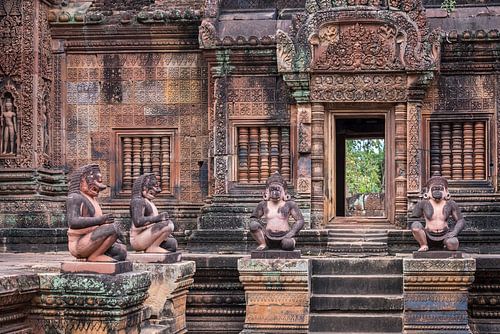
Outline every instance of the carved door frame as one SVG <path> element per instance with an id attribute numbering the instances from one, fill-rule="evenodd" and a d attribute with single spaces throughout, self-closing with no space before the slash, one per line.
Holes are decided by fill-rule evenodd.
<path id="1" fill-rule="evenodd" d="M 394 160 L 395 144 L 394 137 L 395 125 L 394 108 L 390 106 L 382 107 L 378 106 L 365 109 L 351 107 L 347 108 L 343 107 L 339 108 L 331 104 L 326 106 L 325 111 L 325 126 L 324 133 L 325 161 L 324 168 L 325 182 L 324 186 L 325 192 L 325 201 L 324 208 L 325 220 L 327 224 L 344 222 L 390 223 L 394 222 L 395 210 L 395 158 Z M 335 119 L 344 116 L 348 116 L 348 118 L 378 118 L 383 117 L 384 121 L 385 171 L 385 194 L 384 205 L 385 217 L 336 217 L 336 196 L 335 192 L 337 179 L 336 161 L 336 142 Z"/>

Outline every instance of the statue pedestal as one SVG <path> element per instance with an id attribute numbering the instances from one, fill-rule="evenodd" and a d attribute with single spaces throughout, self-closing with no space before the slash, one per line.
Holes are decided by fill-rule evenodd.
<path id="1" fill-rule="evenodd" d="M 238 260 L 239 277 L 245 289 L 246 305 L 246 315 L 244 328 L 241 333 L 307 333 L 309 322 L 310 296 L 310 282 L 309 278 L 310 270 L 309 260 L 305 259 L 257 259 L 243 258 Z"/>
<path id="2" fill-rule="evenodd" d="M 182 252 L 157 253 L 129 252 L 127 255 L 127 260 L 136 263 L 158 263 L 167 264 L 180 262 L 182 258 Z"/>
<path id="3" fill-rule="evenodd" d="M 468 289 L 472 284 L 476 267 L 475 260 L 471 258 L 451 258 L 445 259 L 439 258 L 411 259 L 403 260 L 404 290 L 404 302 L 403 333 L 410 333 L 435 334 L 451 333 L 455 334 L 470 333 L 467 310 L 468 300 Z"/>
<path id="4" fill-rule="evenodd" d="M 289 251 L 270 249 L 272 250 L 263 250 L 261 251 L 255 250 L 251 252 L 251 258 L 254 259 L 299 259 L 301 258 L 301 254 L 300 250 L 297 250 Z"/>
<path id="5" fill-rule="evenodd" d="M 33 299 L 30 319 L 33 325 L 33 333 L 89 333 L 139 333 L 142 320 L 143 308 L 143 303 L 147 296 L 147 292 L 151 282 L 147 272 L 129 272 L 113 275 L 74 273 L 49 273 L 39 274 L 40 286 L 40 294 Z"/>
<path id="6" fill-rule="evenodd" d="M 186 303 L 188 290 L 194 281 L 195 265 L 195 261 L 184 261 L 170 264 L 156 263 L 133 263 L 134 270 L 148 272 L 151 280 L 151 284 L 148 291 L 148 297 L 145 301 L 146 311 L 148 319 L 142 330 L 144 330 L 151 326 L 162 327 L 165 333 L 186 333 Z"/>
<path id="7" fill-rule="evenodd" d="M 132 263 L 128 261 L 110 262 L 97 262 L 75 261 L 70 261 L 66 262 L 61 262 L 61 273 L 88 274 L 97 274 L 114 275 L 121 274 L 132 271 Z"/>

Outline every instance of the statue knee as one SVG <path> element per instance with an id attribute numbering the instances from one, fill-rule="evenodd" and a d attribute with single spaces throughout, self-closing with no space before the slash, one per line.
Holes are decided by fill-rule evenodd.
<path id="1" fill-rule="evenodd" d="M 261 225 L 257 222 L 255 221 L 251 221 L 249 227 L 250 231 L 252 232 L 256 232 L 261 229 Z"/>
<path id="2" fill-rule="evenodd" d="M 445 243 L 446 248 L 451 251 L 455 251 L 458 249 L 459 245 L 459 243 L 458 238 L 454 237 L 452 238 L 446 239 L 444 243 Z"/>
<path id="3" fill-rule="evenodd" d="M 160 244 L 160 248 L 161 247 L 169 251 L 174 252 L 177 250 L 178 243 L 176 239 L 174 238 L 168 238 Z"/>
<path id="4" fill-rule="evenodd" d="M 411 228 L 412 232 L 416 233 L 423 230 L 424 229 L 422 224 L 419 222 L 414 222 L 411 226 Z"/>
<path id="5" fill-rule="evenodd" d="M 289 251 L 294 250 L 295 246 L 295 240 L 292 238 L 284 238 L 281 242 L 281 248 L 284 250 Z"/>

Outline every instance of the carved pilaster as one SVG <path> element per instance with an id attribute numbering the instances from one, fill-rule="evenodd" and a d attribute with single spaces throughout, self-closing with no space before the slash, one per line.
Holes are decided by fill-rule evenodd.
<path id="1" fill-rule="evenodd" d="M 308 333 L 310 300 L 309 260 L 303 259 L 255 259 L 243 258 L 238 260 L 238 267 L 240 278 L 245 290 L 246 304 L 246 315 L 244 328 L 241 333 Z"/>
<path id="2" fill-rule="evenodd" d="M 227 103 L 227 77 L 216 77 L 214 85 L 214 161 L 215 183 L 214 194 L 217 195 L 227 193 L 228 156 L 227 155 L 228 126 Z"/>
<path id="3" fill-rule="evenodd" d="M 409 102 L 407 108 L 408 112 L 407 133 L 407 141 L 408 163 L 407 171 L 408 173 L 408 184 L 407 188 L 409 193 L 418 194 L 421 189 L 421 179 L 422 153 L 423 145 L 421 139 L 421 104 L 417 102 Z"/>
<path id="4" fill-rule="evenodd" d="M 467 305 L 468 299 L 468 289 L 474 280 L 474 274 L 476 267 L 475 260 L 471 258 L 457 259 L 404 259 L 403 264 L 404 286 L 404 302 L 403 333 L 447 333 L 467 334 L 471 333 L 468 323 Z"/>
<path id="5" fill-rule="evenodd" d="M 298 165 L 297 188 L 298 192 L 306 195 L 311 193 L 311 148 L 312 144 L 311 131 L 312 113 L 310 104 L 299 104 L 297 107 L 297 130 L 298 144 L 299 146 L 297 150 L 299 152 Z"/>
<path id="6" fill-rule="evenodd" d="M 395 179 L 395 216 L 400 225 L 405 225 L 407 213 L 407 110 L 405 104 L 398 104 L 395 108 L 395 173 L 396 171 Z"/>
<path id="7" fill-rule="evenodd" d="M 311 226 L 319 229 L 323 222 L 324 196 L 324 158 L 325 154 L 324 149 L 324 129 L 325 113 L 323 104 L 313 104 L 311 110 L 311 186 Z"/>

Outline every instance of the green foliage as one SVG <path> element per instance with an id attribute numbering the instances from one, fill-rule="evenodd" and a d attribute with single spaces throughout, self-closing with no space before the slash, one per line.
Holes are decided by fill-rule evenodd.
<path id="1" fill-rule="evenodd" d="M 384 139 L 355 139 L 353 140 L 346 140 L 346 174 L 347 196 L 360 193 L 378 193 L 383 192 L 384 158 Z"/>
<path id="2" fill-rule="evenodd" d="M 456 0 L 443 0 L 441 6 L 441 8 L 446 10 L 449 14 L 450 13 L 455 9 L 456 5 Z"/>

